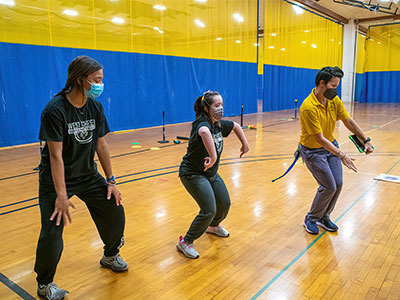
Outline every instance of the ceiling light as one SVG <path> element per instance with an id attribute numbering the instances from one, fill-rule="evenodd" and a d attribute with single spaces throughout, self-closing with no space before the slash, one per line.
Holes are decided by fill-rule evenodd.
<path id="1" fill-rule="evenodd" d="M 216 40 L 222 40 L 222 37 L 217 37 Z"/>
<path id="2" fill-rule="evenodd" d="M 78 12 L 74 10 L 69 9 L 65 9 L 63 12 L 63 14 L 71 16 L 77 16 L 78 14 Z"/>
<path id="3" fill-rule="evenodd" d="M 122 24 L 126 21 L 123 19 L 118 17 L 114 17 L 112 20 L 113 23 L 120 24 Z"/>
<path id="4" fill-rule="evenodd" d="M 163 11 L 166 10 L 166 7 L 162 5 L 154 5 L 153 8 L 159 10 Z"/>
<path id="5" fill-rule="evenodd" d="M 312 44 L 311 47 L 313 48 L 317 48 L 317 45 L 316 44 Z"/>
<path id="6" fill-rule="evenodd" d="M 240 44 L 242 42 L 239 40 L 237 40 L 234 42 Z"/>
<path id="7" fill-rule="evenodd" d="M 162 34 L 163 32 L 164 34 L 164 31 L 159 29 L 158 27 L 154 27 L 152 28 Z"/>
<path id="8" fill-rule="evenodd" d="M 336 40 L 334 39 L 330 39 L 330 41 L 334 42 Z"/>
<path id="9" fill-rule="evenodd" d="M 274 49 L 274 46 L 270 46 L 267 48 L 271 49 Z"/>
<path id="10" fill-rule="evenodd" d="M 275 37 L 277 34 L 275 33 L 273 33 L 270 35 Z"/>
<path id="11" fill-rule="evenodd" d="M 238 13 L 234 13 L 236 14 L 233 14 L 233 18 L 234 17 L 236 21 L 240 22 L 244 22 L 244 18 Z"/>
<path id="12" fill-rule="evenodd" d="M 194 20 L 194 21 L 197 26 L 204 28 L 205 26 L 205 24 L 201 21 L 197 19 Z"/>
<path id="13" fill-rule="evenodd" d="M 206 0 L 196 0 L 196 2 L 202 3 L 206 3 L 208 1 Z"/>
<path id="14" fill-rule="evenodd" d="M 306 41 L 303 41 L 300 43 L 305 44 L 306 44 Z"/>
<path id="15" fill-rule="evenodd" d="M 301 15 L 299 14 L 303 14 L 304 10 L 300 7 L 296 5 L 293 5 L 293 10 L 294 10 L 296 14 Z"/>
<path id="16" fill-rule="evenodd" d="M 305 30 L 304 33 L 306 33 L 310 32 L 310 30 Z"/>
<path id="17" fill-rule="evenodd" d="M 259 43 L 254 43 L 253 46 L 257 47 L 258 45 L 259 47 Z"/>
<path id="18" fill-rule="evenodd" d="M 15 1 L 13 0 L 0 0 L 0 4 L 6 5 L 9 6 L 13 6 L 15 5 Z"/>
<path id="19" fill-rule="evenodd" d="M 287 50 L 284 48 L 279 49 L 282 51 L 283 51 Z"/>

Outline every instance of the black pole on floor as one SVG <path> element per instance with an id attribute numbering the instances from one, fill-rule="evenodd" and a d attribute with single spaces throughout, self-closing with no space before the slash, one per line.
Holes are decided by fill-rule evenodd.
<path id="1" fill-rule="evenodd" d="M 176 139 L 183 140 L 190 140 L 190 138 L 188 137 L 181 136 L 177 136 Z"/>
<path id="2" fill-rule="evenodd" d="M 297 119 L 297 99 L 295 99 L 295 114 L 294 119 Z"/>
<path id="3" fill-rule="evenodd" d="M 162 111 L 163 125 L 163 138 L 160 142 L 159 140 L 158 143 L 169 143 L 169 141 L 165 139 L 165 111 Z"/>
<path id="4" fill-rule="evenodd" d="M 245 128 L 243 125 L 243 103 L 241 106 L 241 113 L 240 124 L 241 128 Z"/>

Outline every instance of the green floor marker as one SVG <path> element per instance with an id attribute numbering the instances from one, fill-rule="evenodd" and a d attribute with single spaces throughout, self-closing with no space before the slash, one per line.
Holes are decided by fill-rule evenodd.
<path id="1" fill-rule="evenodd" d="M 133 142 L 130 144 L 135 145 L 139 145 L 141 143 L 139 142 Z"/>

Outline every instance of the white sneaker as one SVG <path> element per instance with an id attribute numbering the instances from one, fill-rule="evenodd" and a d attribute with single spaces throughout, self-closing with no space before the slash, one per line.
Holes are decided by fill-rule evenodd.
<path id="1" fill-rule="evenodd" d="M 179 237 L 179 241 L 176 246 L 176 247 L 179 252 L 183 253 L 183 255 L 189 258 L 194 259 L 198 258 L 199 256 L 198 252 L 194 249 L 193 244 L 189 244 L 185 242 L 182 236 Z"/>
<path id="2" fill-rule="evenodd" d="M 60 289 L 57 284 L 53 282 L 46 285 L 38 285 L 38 287 L 37 292 L 38 296 L 45 298 L 49 300 L 62 300 L 66 297 L 69 292 L 66 290 Z"/>
<path id="3" fill-rule="evenodd" d="M 209 226 L 206 231 L 206 233 L 214 234 L 215 235 L 221 237 L 228 237 L 230 234 L 225 228 L 220 225 L 219 225 L 216 227 Z"/>
<path id="4" fill-rule="evenodd" d="M 100 264 L 104 267 L 108 268 L 114 271 L 115 272 L 121 272 L 127 270 L 129 266 L 128 265 L 122 258 L 118 252 L 116 255 L 112 256 L 107 256 L 109 257 L 103 256 L 104 257 L 100 260 Z"/>

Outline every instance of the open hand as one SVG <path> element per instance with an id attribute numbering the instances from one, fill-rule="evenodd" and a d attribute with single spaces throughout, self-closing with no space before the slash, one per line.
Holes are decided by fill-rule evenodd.
<path id="1" fill-rule="evenodd" d="M 73 203 L 69 200 L 67 196 L 63 197 L 57 197 L 55 203 L 55 208 L 50 218 L 51 221 L 53 221 L 57 215 L 56 221 L 56 225 L 59 226 L 61 222 L 61 218 L 65 227 L 69 221 L 70 224 L 72 221 L 69 209 L 70 206 L 75 209 L 75 207 Z"/>
<path id="2" fill-rule="evenodd" d="M 111 199 L 111 195 L 115 195 L 114 196 L 116 202 L 116 204 L 118 207 L 121 203 L 122 205 L 122 199 L 121 194 L 118 190 L 114 184 L 108 184 L 108 187 L 107 200 L 109 200 Z"/>

